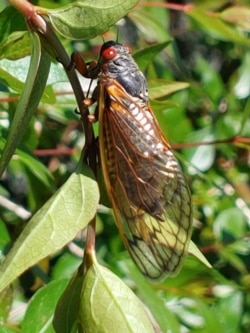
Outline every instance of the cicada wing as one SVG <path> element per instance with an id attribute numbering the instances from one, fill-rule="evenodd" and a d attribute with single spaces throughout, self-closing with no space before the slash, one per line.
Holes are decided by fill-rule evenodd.
<path id="1" fill-rule="evenodd" d="M 191 234 L 192 216 L 191 198 L 189 190 L 180 168 L 167 142 L 163 138 L 155 119 L 148 105 L 141 105 L 135 98 L 131 98 L 117 82 L 106 79 L 101 86 L 101 95 L 106 102 L 100 102 L 100 147 L 102 167 L 106 186 L 114 211 L 117 224 L 125 245 L 142 273 L 152 279 L 157 279 L 169 275 L 177 273 L 181 265 L 182 260 L 187 250 Z"/>
<path id="2" fill-rule="evenodd" d="M 190 234 L 189 220 L 186 221 L 189 227 L 185 227 L 176 221 L 176 207 L 169 207 L 164 216 L 164 221 L 154 218 L 147 213 L 140 210 L 136 212 L 130 208 L 131 204 L 127 200 L 123 193 L 118 194 L 117 188 L 111 195 L 111 199 L 117 224 L 125 245 L 131 256 L 142 273 L 146 276 L 152 279 L 161 279 L 169 275 L 175 275 L 179 271 L 183 259 L 187 251 Z"/>

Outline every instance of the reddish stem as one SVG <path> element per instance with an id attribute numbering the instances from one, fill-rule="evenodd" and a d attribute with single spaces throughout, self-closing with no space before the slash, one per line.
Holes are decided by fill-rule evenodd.
<path id="1" fill-rule="evenodd" d="M 215 140 L 209 141 L 201 141 L 185 143 L 177 144 L 172 144 L 171 147 L 176 150 L 178 149 L 189 148 L 195 147 L 203 145 L 211 145 L 220 144 L 231 143 L 234 145 L 242 143 L 249 143 L 250 145 L 250 138 L 247 138 L 239 136 L 235 136 L 235 137 L 228 138 Z"/>
<path id="2" fill-rule="evenodd" d="M 77 151 L 77 149 L 75 148 L 58 148 L 54 149 L 36 149 L 34 152 L 35 155 L 38 156 L 55 156 L 68 155 L 72 155 L 76 153 Z"/>

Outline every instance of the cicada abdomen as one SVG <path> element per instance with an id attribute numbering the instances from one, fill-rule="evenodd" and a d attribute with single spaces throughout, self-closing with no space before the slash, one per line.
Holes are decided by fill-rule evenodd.
<path id="1" fill-rule="evenodd" d="M 98 63 L 99 73 L 99 137 L 101 162 L 105 183 L 113 208 L 117 224 L 124 243 L 135 263 L 143 274 L 152 279 L 158 279 L 178 272 L 189 245 L 192 225 L 192 208 L 191 197 L 189 189 L 179 165 L 161 131 L 149 104 L 147 83 L 144 76 L 133 59 L 128 48 L 116 42 L 109 41 L 102 46 Z"/>

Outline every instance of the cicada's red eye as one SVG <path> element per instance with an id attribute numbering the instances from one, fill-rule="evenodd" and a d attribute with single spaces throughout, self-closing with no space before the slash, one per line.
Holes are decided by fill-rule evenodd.
<path id="1" fill-rule="evenodd" d="M 117 51 L 114 47 L 110 47 L 106 49 L 105 49 L 102 54 L 103 59 L 106 60 L 111 60 L 117 55 Z"/>

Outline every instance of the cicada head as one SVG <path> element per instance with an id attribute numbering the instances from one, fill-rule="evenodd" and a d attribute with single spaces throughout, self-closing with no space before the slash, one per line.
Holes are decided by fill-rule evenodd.
<path id="1" fill-rule="evenodd" d="M 148 100 L 148 91 L 147 82 L 143 74 L 139 69 L 132 56 L 130 48 L 113 41 L 109 41 L 104 44 L 101 49 L 100 53 L 100 57 L 98 63 L 100 67 L 100 72 L 99 77 L 101 82 L 107 78 L 112 78 L 118 82 L 124 88 L 126 92 L 135 97 L 140 97 L 146 104 Z"/>

